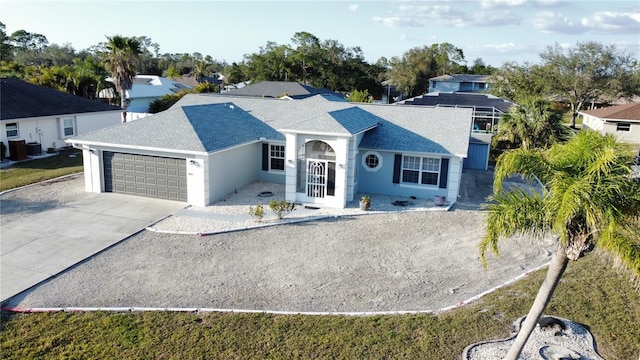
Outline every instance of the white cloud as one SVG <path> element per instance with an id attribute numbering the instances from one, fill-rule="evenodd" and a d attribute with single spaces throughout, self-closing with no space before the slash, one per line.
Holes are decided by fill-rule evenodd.
<path id="1" fill-rule="evenodd" d="M 581 19 L 581 25 L 588 29 L 598 32 L 627 33 L 640 33 L 640 13 L 632 14 L 624 14 L 605 11 L 603 12 L 596 12 L 593 16 Z"/>
<path id="2" fill-rule="evenodd" d="M 359 4 L 353 4 L 349 5 L 349 10 L 354 11 L 354 12 L 358 10 L 359 8 Z"/>
<path id="3" fill-rule="evenodd" d="M 504 6 L 511 7 L 522 6 L 526 4 L 526 0 L 482 0 L 482 7 L 485 8 L 506 7 Z"/>
<path id="4" fill-rule="evenodd" d="M 626 33 L 640 33 L 640 14 L 633 14 L 609 12 L 610 11 L 597 12 L 590 16 L 575 20 L 567 17 L 559 13 L 548 11 L 544 11 L 537 14 L 532 20 L 534 28 L 542 32 L 549 33 L 582 34 L 590 31 L 600 33 L 611 33 L 615 34 Z"/>
<path id="5" fill-rule="evenodd" d="M 473 45 L 467 46 L 468 49 L 473 50 L 490 50 L 490 51 L 503 53 L 511 51 L 518 49 L 518 47 L 515 43 L 509 42 L 507 43 L 495 44 L 477 45 L 479 46 Z"/>
<path id="6" fill-rule="evenodd" d="M 577 34 L 584 33 L 586 30 L 584 26 L 580 23 L 576 23 L 571 19 L 566 17 L 561 14 L 549 11 L 544 11 L 536 14 L 532 20 L 533 25 L 535 29 L 545 33 L 558 33 Z"/>
<path id="7" fill-rule="evenodd" d="M 398 6 L 398 12 L 392 16 L 386 17 L 376 17 L 372 19 L 375 22 L 383 24 L 389 27 L 425 27 L 433 25 L 434 23 L 451 26 L 460 27 L 481 26 L 479 27 L 499 26 L 517 24 L 521 24 L 521 17 L 508 10 L 496 10 L 488 11 L 466 12 L 455 9 L 448 5 L 444 4 L 413 4 L 403 3 Z M 508 0 L 511 1 L 522 1 L 520 0 Z"/>
<path id="8" fill-rule="evenodd" d="M 463 18 L 456 19 L 452 21 L 452 24 L 458 27 L 466 27 L 473 26 L 486 27 L 493 26 L 516 25 L 521 23 L 521 17 L 507 10 L 502 11 L 482 11 L 474 13 Z"/>
<path id="9" fill-rule="evenodd" d="M 424 24 L 414 21 L 414 19 L 397 17 L 396 15 L 392 17 L 375 17 L 371 19 L 375 23 L 379 23 L 391 28 L 404 27 L 422 27 Z"/>

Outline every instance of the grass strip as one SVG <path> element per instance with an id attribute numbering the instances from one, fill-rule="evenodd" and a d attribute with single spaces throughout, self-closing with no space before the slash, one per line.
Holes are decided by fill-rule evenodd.
<path id="1" fill-rule="evenodd" d="M 75 149 L 66 149 L 59 151 L 57 155 L 17 162 L 9 168 L 5 169 L 0 169 L 0 191 L 3 191 L 71 174 L 83 171 L 82 156 L 82 151 Z"/>

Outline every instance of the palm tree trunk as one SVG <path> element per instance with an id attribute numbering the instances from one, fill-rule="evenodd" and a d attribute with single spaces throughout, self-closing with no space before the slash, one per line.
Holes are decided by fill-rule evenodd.
<path id="1" fill-rule="evenodd" d="M 510 360 L 516 360 L 522 351 L 529 337 L 533 331 L 536 325 L 538 320 L 546 308 L 554 292 L 556 287 L 566 268 L 568 263 L 568 259 L 564 245 L 559 245 L 557 250 L 553 256 L 545 278 L 539 290 L 532 306 L 523 323 L 516 338 L 505 359 Z"/>
<path id="2" fill-rule="evenodd" d="M 127 121 L 126 117 L 127 111 L 126 92 L 125 88 L 120 91 L 121 103 L 121 107 L 124 111 L 123 112 L 123 123 Z"/>

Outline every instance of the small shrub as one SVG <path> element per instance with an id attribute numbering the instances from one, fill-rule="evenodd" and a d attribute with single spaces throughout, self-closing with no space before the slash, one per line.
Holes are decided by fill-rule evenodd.
<path id="1" fill-rule="evenodd" d="M 264 216 L 265 215 L 265 211 L 264 206 L 260 203 L 254 207 L 250 206 L 249 209 L 249 214 L 258 222 L 260 222 Z"/>
<path id="2" fill-rule="evenodd" d="M 292 203 L 285 200 L 278 201 L 274 200 L 272 200 L 269 205 L 269 206 L 279 219 L 282 219 L 292 211 L 295 209 L 295 203 Z"/>
<path id="3" fill-rule="evenodd" d="M 371 204 L 371 197 L 368 195 L 363 195 L 360 199 L 360 208 L 363 210 L 367 210 L 370 208 Z"/>

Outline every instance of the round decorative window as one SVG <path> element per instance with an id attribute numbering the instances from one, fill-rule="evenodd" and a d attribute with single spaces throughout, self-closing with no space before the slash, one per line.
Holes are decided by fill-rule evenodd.
<path id="1" fill-rule="evenodd" d="M 363 155 L 362 160 L 362 164 L 364 168 L 368 171 L 377 171 L 382 165 L 382 158 L 379 153 L 375 152 L 367 152 Z"/>

